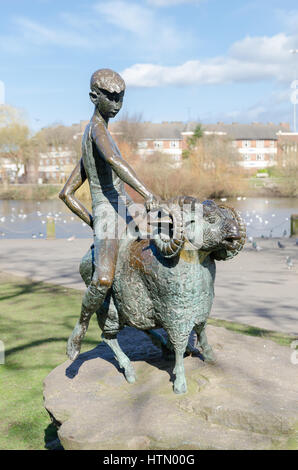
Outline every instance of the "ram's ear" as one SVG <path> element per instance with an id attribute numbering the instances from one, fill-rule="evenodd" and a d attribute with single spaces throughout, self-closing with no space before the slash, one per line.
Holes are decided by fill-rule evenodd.
<path id="1" fill-rule="evenodd" d="M 218 205 L 212 200 L 206 200 L 202 202 L 203 210 L 203 216 L 206 217 L 210 216 L 212 214 L 217 211 L 218 207 Z"/>

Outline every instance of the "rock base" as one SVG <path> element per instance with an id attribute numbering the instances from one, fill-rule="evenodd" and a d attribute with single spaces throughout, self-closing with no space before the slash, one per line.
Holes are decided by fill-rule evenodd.
<path id="1" fill-rule="evenodd" d="M 270 341 L 231 332 L 223 328 L 207 326 L 208 339 L 218 357 L 215 365 L 206 365 L 200 357 L 188 357 L 184 359 L 188 390 L 185 395 L 174 395 L 172 388 L 174 361 L 164 361 L 160 352 L 142 332 L 129 328 L 122 331 L 118 338 L 120 345 L 133 362 L 137 375 L 137 382 L 129 385 L 120 371 L 109 347 L 103 343 L 91 351 L 81 354 L 75 362 L 67 361 L 52 371 L 44 381 L 44 391 L 45 407 L 59 427 L 58 434 L 64 449 L 103 449 L 107 450 L 130 449 L 284 449 L 296 442 L 298 426 L 298 366 L 291 363 L 291 349 Z"/>

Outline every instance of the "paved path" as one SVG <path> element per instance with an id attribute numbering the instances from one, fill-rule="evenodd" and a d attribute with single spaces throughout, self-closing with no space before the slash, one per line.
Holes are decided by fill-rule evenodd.
<path id="1" fill-rule="evenodd" d="M 276 239 L 264 240 L 260 239 L 258 243 L 263 249 L 258 252 L 252 250 L 249 243 L 241 254 L 229 262 L 217 262 L 216 295 L 212 315 L 217 318 L 240 322 L 267 329 L 298 334 L 298 247 L 292 239 L 281 240 L 286 248 L 278 249 Z M 60 284 L 77 289 L 84 289 L 84 285 L 79 276 L 78 268 L 80 260 L 91 244 L 92 239 L 77 239 L 71 242 L 61 239 L 51 241 L 34 239 L 36 240 L 0 240 L 0 271 L 9 273 L 47 282 Z M 286 258 L 289 254 L 295 263 L 293 269 L 287 269 Z"/>

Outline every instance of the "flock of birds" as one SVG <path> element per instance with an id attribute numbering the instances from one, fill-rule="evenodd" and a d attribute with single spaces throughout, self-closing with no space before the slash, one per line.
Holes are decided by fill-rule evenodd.
<path id="1" fill-rule="evenodd" d="M 86 222 L 78 222 L 77 218 L 71 215 L 67 215 L 61 212 L 41 212 L 38 208 L 36 211 L 26 214 L 22 208 L 18 212 L 15 207 L 12 207 L 10 215 L 0 215 L 0 237 L 10 236 L 13 234 L 23 234 L 25 238 L 29 238 L 30 234 L 32 239 L 45 238 L 46 234 L 46 223 L 52 220 L 61 232 L 61 229 L 65 234 L 69 233 L 68 226 L 71 223 L 76 224 L 76 230 L 78 226 L 87 227 Z M 41 229 L 44 225 L 43 231 L 36 232 L 32 233 L 32 228 L 30 227 L 30 222 L 40 226 Z M 74 234 L 67 239 L 71 241 L 75 238 Z M 37 206 L 39 206 L 41 202 L 37 202 Z M 20 225 L 21 222 L 25 222 L 24 224 Z M 73 227 L 69 227 L 73 230 Z"/>
<path id="2" fill-rule="evenodd" d="M 248 237 L 248 241 L 251 245 L 253 251 L 259 252 L 263 250 L 263 248 L 255 241 L 253 237 Z M 285 262 L 288 269 L 293 269 L 294 267 L 294 262 L 292 257 L 288 255 L 285 259 Z M 287 246 L 279 240 L 277 240 L 276 247 L 276 248 L 280 250 L 284 250 Z M 298 238 L 296 238 L 294 244 L 298 249 Z M 287 237 L 287 233 L 286 230 L 284 230 L 283 237 Z"/>

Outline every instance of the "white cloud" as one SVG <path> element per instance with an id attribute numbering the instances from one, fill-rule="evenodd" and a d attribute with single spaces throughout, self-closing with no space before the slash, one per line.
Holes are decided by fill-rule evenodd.
<path id="1" fill-rule="evenodd" d="M 70 47 L 86 47 L 90 46 L 90 42 L 86 36 L 79 32 L 74 30 L 70 31 L 60 30 L 57 28 L 49 28 L 23 17 L 15 18 L 15 22 L 21 30 L 23 36 L 23 40 L 27 41 L 34 44 L 38 45 L 43 43 L 57 45 L 62 45 Z"/>
<path id="2" fill-rule="evenodd" d="M 114 27 L 120 33 L 126 34 L 119 42 L 128 49 L 133 46 L 135 53 L 143 56 L 146 54 L 153 55 L 160 58 L 166 52 L 168 57 L 173 54 L 193 43 L 194 39 L 190 31 L 180 31 L 180 28 L 168 17 L 158 14 L 157 11 L 150 7 L 139 3 L 122 0 L 105 0 L 94 5 L 95 10 L 101 19 L 105 21 L 106 26 Z"/>
<path id="3" fill-rule="evenodd" d="M 174 21 L 160 14 L 153 7 L 135 2 L 129 2 L 125 0 L 104 0 L 95 2 L 81 17 L 77 12 L 60 12 L 54 24 L 48 24 L 44 21 L 38 22 L 26 17 L 17 17 L 12 20 L 14 25 L 13 32 L 10 36 L 0 36 L 0 48 L 7 52 L 18 53 L 32 50 L 32 46 L 37 48 L 41 46 L 59 46 L 68 48 L 111 49 L 115 47 L 119 50 L 123 50 L 126 56 L 131 51 L 136 56 L 146 56 L 151 59 L 156 58 L 160 59 L 166 52 L 167 57 L 192 44 L 194 39 L 190 31 L 181 31 Z"/>
<path id="4" fill-rule="evenodd" d="M 198 4 L 203 2 L 206 0 L 147 0 L 147 3 L 154 6 L 161 7 L 173 6 L 183 4 Z"/>
<path id="5" fill-rule="evenodd" d="M 265 36 L 261 37 L 252 37 L 248 36 L 241 40 L 234 43 L 229 50 L 229 55 L 240 60 L 248 60 L 246 61 L 273 63 L 287 62 L 289 57 L 287 53 L 294 44 L 295 41 L 293 37 L 287 36 L 284 32 L 270 37 Z"/>
<path id="6" fill-rule="evenodd" d="M 134 41 L 133 46 L 135 48 L 139 47 L 144 55 L 147 51 L 160 52 L 167 51 L 168 55 L 173 51 L 180 49 L 190 43 L 192 34 L 187 31 L 180 32 L 178 27 L 172 24 L 168 17 L 161 16 L 153 9 L 148 6 L 133 2 L 128 2 L 124 0 L 106 0 L 94 5 L 95 11 L 104 19 L 106 23 L 115 27 L 121 31 L 130 33 L 130 37 L 125 37 L 126 42 L 133 38 Z"/>
<path id="7" fill-rule="evenodd" d="M 152 10 L 146 7 L 134 3 L 130 3 L 120 0 L 111 0 L 95 5 L 95 9 L 99 14 L 104 15 L 107 22 L 115 26 L 139 35 L 143 35 L 151 31 L 154 23 L 154 16 Z"/>
<path id="8" fill-rule="evenodd" d="M 282 81 L 290 81 L 293 77 L 293 57 L 289 52 L 290 48 L 297 44 L 295 36 L 287 36 L 284 32 L 270 37 L 247 37 L 240 41 L 235 42 L 230 48 L 227 55 L 203 60 L 191 60 L 175 66 L 164 66 L 146 63 L 142 64 L 135 64 L 121 72 L 128 85 L 138 87 L 151 87 L 173 85 L 183 86 L 189 85 L 214 84 L 257 81 L 269 79 L 276 79 Z"/>
<path id="9" fill-rule="evenodd" d="M 229 59 L 225 60 L 221 59 L 216 59 L 203 62 L 197 60 L 189 61 L 177 66 L 163 66 L 151 64 L 136 64 L 124 70 L 122 74 L 128 85 L 138 87 L 151 87 L 173 85 L 184 86 L 198 84 L 211 84 L 230 83 L 236 81 L 240 81 L 245 82 L 255 80 L 260 80 L 270 78 L 277 72 L 277 67 L 270 65 L 260 68 L 259 64 L 247 63 L 242 63 L 237 60 Z"/>

